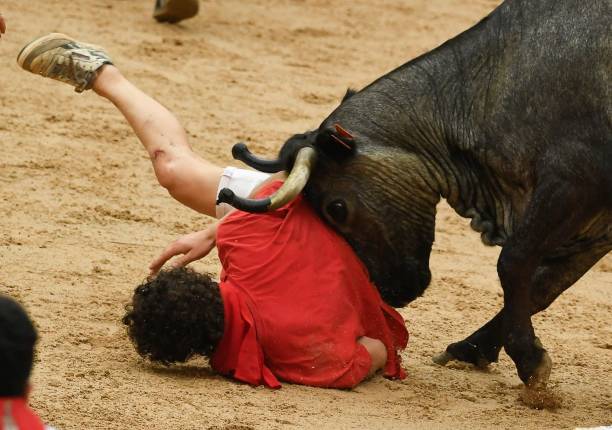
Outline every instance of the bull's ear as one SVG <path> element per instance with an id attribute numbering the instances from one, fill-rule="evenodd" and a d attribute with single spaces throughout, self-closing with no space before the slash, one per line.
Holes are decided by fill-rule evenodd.
<path id="1" fill-rule="evenodd" d="M 346 101 L 347 100 L 357 93 L 356 89 L 348 88 L 342 100 L 342 102 Z"/>
<path id="2" fill-rule="evenodd" d="M 337 123 L 333 125 L 337 134 L 337 135 L 343 138 L 348 141 L 348 142 L 353 143 L 354 139 L 352 134 L 341 126 L 341 125 Z"/>
<path id="3" fill-rule="evenodd" d="M 344 129 L 339 124 L 335 124 L 335 129 L 322 131 L 317 136 L 315 145 L 317 149 L 336 161 L 341 162 L 355 153 L 355 141 L 351 133 Z"/>

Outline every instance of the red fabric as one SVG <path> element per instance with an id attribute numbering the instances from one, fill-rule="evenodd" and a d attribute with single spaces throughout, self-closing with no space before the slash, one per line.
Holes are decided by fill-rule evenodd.
<path id="1" fill-rule="evenodd" d="M 218 227 L 217 246 L 223 269 L 220 286 L 225 308 L 225 333 L 211 360 L 211 365 L 217 371 L 253 385 L 265 385 L 272 388 L 281 387 L 277 379 L 313 386 L 344 388 L 354 387 L 366 377 L 372 364 L 367 349 L 355 341 L 362 336 L 379 339 L 387 346 L 388 358 L 384 371 L 386 377 L 403 379 L 406 375 L 401 367 L 398 351 L 407 347 L 408 335 L 403 318 L 392 308 L 383 302 L 378 292 L 370 282 L 366 269 L 347 243 L 322 221 L 301 197 L 286 206 L 269 214 L 251 214 L 235 210 Z M 266 186 L 257 195 L 264 196 L 273 193 L 283 182 L 277 181 Z"/>
<path id="2" fill-rule="evenodd" d="M 26 400 L 23 398 L 4 398 L 0 397 L 0 430 L 4 430 L 11 427 L 7 427 L 11 422 L 16 425 L 18 430 L 44 430 L 44 425 L 35 413 L 29 407 Z"/>

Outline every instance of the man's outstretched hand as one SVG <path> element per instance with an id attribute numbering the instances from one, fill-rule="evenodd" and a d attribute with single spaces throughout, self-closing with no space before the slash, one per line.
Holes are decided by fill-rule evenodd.
<path id="1" fill-rule="evenodd" d="M 216 239 L 217 223 L 215 223 L 204 230 L 188 234 L 179 238 L 166 247 L 162 253 L 149 265 L 150 273 L 152 275 L 156 274 L 168 260 L 176 256 L 181 255 L 172 262 L 171 267 L 175 268 L 184 266 L 192 262 L 202 258 L 209 254 L 211 250 L 215 247 Z"/>
<path id="2" fill-rule="evenodd" d="M 4 18 L 0 12 L 0 37 L 1 39 L 1 35 L 5 33 L 6 29 L 6 24 Z"/>

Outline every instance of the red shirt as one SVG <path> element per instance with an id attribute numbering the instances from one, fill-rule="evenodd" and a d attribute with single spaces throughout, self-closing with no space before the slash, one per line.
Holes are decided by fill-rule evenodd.
<path id="1" fill-rule="evenodd" d="M 380 340 L 386 345 L 389 356 L 383 374 L 390 378 L 405 378 L 398 351 L 407 347 L 408 334 L 403 318 L 392 308 L 383 302 L 377 290 L 371 283 L 366 269 L 347 243 L 322 221 L 301 197 L 272 213 L 256 214 L 234 211 L 219 226 L 217 236 L 218 254 L 223 267 L 220 286 L 225 312 L 225 332 L 211 359 L 211 365 L 217 371 L 253 385 L 263 384 L 272 388 L 280 387 L 279 379 L 294 383 L 324 387 L 347 388 L 354 387 L 366 377 L 371 366 L 371 359 L 365 347 L 356 342 L 359 337 L 366 336 Z M 263 188 L 257 196 L 270 195 L 283 183 L 277 180 Z"/>
<path id="2" fill-rule="evenodd" d="M 17 430 L 43 430 L 45 427 L 42 422 L 34 412 L 29 407 L 25 398 L 15 397 L 8 398 L 4 397 L 0 397 L 0 430 L 16 429 Z"/>

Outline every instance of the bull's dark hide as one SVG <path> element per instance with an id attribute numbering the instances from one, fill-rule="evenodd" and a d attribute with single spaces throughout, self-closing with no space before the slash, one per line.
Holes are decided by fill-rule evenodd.
<path id="1" fill-rule="evenodd" d="M 434 237 L 436 205 L 442 197 L 462 216 L 471 218 L 471 227 L 480 233 L 484 244 L 503 246 L 497 267 L 504 294 L 504 307 L 490 322 L 463 341 L 450 345 L 442 361 L 453 358 L 481 365 L 496 361 L 502 345 L 516 363 L 520 378 L 531 387 L 546 383 L 551 366 L 550 358 L 534 334 L 530 315 L 546 308 L 612 248 L 612 117 L 610 73 L 612 69 L 611 0 L 508 0 L 472 28 L 434 50 L 399 67 L 355 94 L 350 94 L 317 130 L 290 138 L 280 155 L 289 168 L 297 149 L 308 145 L 316 148 L 319 158 L 304 193 L 321 215 L 348 240 L 368 268 L 385 301 L 399 307 L 421 295 L 430 281 L 429 256 Z"/>

